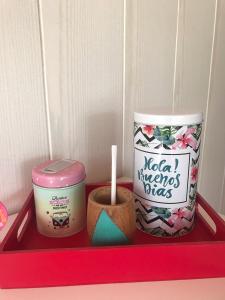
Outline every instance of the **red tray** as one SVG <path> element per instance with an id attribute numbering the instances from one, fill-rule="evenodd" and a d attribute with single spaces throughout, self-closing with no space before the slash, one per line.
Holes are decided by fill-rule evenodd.
<path id="1" fill-rule="evenodd" d="M 196 225 L 192 232 L 180 238 L 161 238 L 153 237 L 137 230 L 133 245 L 94 247 L 89 244 L 86 230 L 71 237 L 63 238 L 47 238 L 39 234 L 36 229 L 33 196 L 31 193 L 0 247 L 0 288 L 7 288 L 57 286 L 85 284 L 142 281 L 183 279 L 217 277 L 225 277 L 225 223 L 201 196 L 197 194 L 197 208 Z M 202 207 L 215 224 L 215 232 L 200 213 L 200 207 Z M 87 185 L 87 196 L 91 190 L 99 185 Z M 133 184 L 121 184 L 131 189 Z"/>

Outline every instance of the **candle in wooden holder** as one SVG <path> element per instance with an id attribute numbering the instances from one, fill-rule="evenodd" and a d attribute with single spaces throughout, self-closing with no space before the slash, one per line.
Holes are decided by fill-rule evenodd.
<path id="1" fill-rule="evenodd" d="M 133 193 L 129 190 L 125 188 L 121 187 L 117 187 L 116 200 L 116 204 L 111 205 L 111 186 L 104 186 L 96 189 L 92 191 L 89 195 L 88 201 L 87 222 L 87 228 L 90 239 L 93 245 L 105 245 L 128 244 L 132 239 L 133 235 L 135 231 L 135 214 L 133 197 Z"/>

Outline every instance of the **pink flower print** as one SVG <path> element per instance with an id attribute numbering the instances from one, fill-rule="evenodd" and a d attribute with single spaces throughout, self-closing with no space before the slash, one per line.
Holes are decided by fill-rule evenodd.
<path id="1" fill-rule="evenodd" d="M 177 230 L 182 229 L 184 226 L 182 221 L 183 220 L 178 218 L 176 219 L 172 219 L 172 216 L 168 221 L 170 225 L 174 225 L 174 228 Z"/>
<path id="2" fill-rule="evenodd" d="M 191 171 L 191 178 L 193 182 L 196 182 L 198 177 L 198 168 L 197 167 L 193 167 Z"/>
<path id="3" fill-rule="evenodd" d="M 171 216 L 168 220 L 168 222 L 170 225 L 174 225 L 174 228 L 178 230 L 184 227 L 183 220 L 183 218 L 189 219 L 191 216 L 191 212 L 188 210 L 184 208 L 177 208 L 179 209 L 174 209 Z"/>
<path id="4" fill-rule="evenodd" d="M 144 133 L 145 133 L 149 136 L 153 135 L 154 129 L 155 127 L 151 125 L 145 125 L 143 128 Z"/>
<path id="5" fill-rule="evenodd" d="M 194 149 L 196 149 L 197 143 L 195 139 L 193 138 L 192 134 L 196 132 L 196 129 L 194 128 L 188 128 L 186 132 L 184 134 L 180 134 L 176 136 L 177 141 L 172 147 L 172 149 L 180 148 L 181 149 L 185 149 L 188 147 L 186 146 L 190 146 Z"/>

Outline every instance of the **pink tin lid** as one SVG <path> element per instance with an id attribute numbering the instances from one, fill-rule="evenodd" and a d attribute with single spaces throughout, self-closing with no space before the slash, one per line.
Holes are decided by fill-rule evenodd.
<path id="1" fill-rule="evenodd" d="M 50 160 L 43 162 L 45 163 L 40 164 L 32 169 L 32 179 L 34 184 L 43 187 L 54 188 L 58 188 L 70 186 L 78 183 L 84 180 L 86 176 L 85 169 L 84 165 L 80 162 L 72 160 L 66 159 L 61 160 Z"/>

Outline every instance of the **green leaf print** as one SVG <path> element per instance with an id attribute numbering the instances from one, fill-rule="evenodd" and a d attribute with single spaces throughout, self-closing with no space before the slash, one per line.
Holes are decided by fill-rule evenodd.
<path id="1" fill-rule="evenodd" d="M 202 125 L 200 124 L 199 124 L 195 126 L 189 126 L 192 127 L 196 128 L 196 132 L 192 134 L 195 139 L 198 140 L 201 134 L 202 129 Z"/>
<path id="2" fill-rule="evenodd" d="M 155 138 L 161 142 L 166 145 L 171 145 L 175 143 L 175 139 L 173 135 L 176 133 L 176 129 L 175 128 L 171 126 L 172 127 L 165 127 L 167 126 L 162 127 L 156 126 L 156 128 L 154 130 L 154 134 L 153 134 Z"/>
<path id="3" fill-rule="evenodd" d="M 155 213 L 163 218 L 169 218 L 171 215 L 171 213 L 168 208 L 155 207 L 151 207 L 152 209 Z"/>
<path id="4" fill-rule="evenodd" d="M 145 147 L 149 147 L 148 142 L 147 142 L 144 140 L 138 140 L 137 144 L 142 146 Z"/>
<path id="5" fill-rule="evenodd" d="M 144 230 L 150 233 L 155 236 L 166 236 L 164 237 L 170 236 L 165 230 L 159 227 L 156 228 Z"/>
<path id="6" fill-rule="evenodd" d="M 136 132 L 139 128 L 139 124 L 136 122 L 134 122 L 134 136 Z"/>

